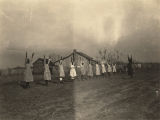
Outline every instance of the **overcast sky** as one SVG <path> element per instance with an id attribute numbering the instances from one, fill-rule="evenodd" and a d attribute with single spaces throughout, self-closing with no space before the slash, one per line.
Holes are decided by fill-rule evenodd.
<path id="1" fill-rule="evenodd" d="M 84 52 L 92 56 L 96 56 L 98 49 L 111 47 L 125 52 L 134 54 L 136 58 L 142 61 L 153 62 L 160 62 L 160 12 L 160 2 L 157 0 L 0 0 L 0 68 L 9 67 L 20 65 L 24 64 L 24 59 L 25 51 L 28 50 L 29 52 L 36 51 L 36 57 L 42 56 L 44 54 L 49 54 L 53 52 L 57 52 L 58 50 L 65 51 L 70 51 L 75 48 Z M 50 52 L 43 52 L 48 51 Z"/>

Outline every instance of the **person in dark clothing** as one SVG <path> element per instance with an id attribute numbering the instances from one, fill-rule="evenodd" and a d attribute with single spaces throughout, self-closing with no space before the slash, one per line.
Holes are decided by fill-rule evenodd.
<path id="1" fill-rule="evenodd" d="M 128 70 L 128 74 L 132 79 L 133 75 L 133 70 L 132 63 L 133 65 L 132 56 L 130 58 L 128 55 L 128 62 L 129 62 L 127 66 Z"/>

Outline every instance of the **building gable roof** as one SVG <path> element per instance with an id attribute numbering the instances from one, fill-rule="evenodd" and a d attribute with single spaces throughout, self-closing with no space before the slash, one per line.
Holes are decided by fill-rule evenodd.
<path id="1" fill-rule="evenodd" d="M 80 52 L 76 51 L 77 54 L 89 60 L 92 60 L 93 58 L 82 52 Z"/>
<path id="2" fill-rule="evenodd" d="M 93 58 L 82 52 L 79 52 L 75 50 L 73 50 L 73 52 L 67 56 L 62 58 L 62 60 L 64 60 L 72 56 L 74 53 L 79 55 L 89 60 L 91 60 L 95 62 L 97 61 L 93 60 Z M 39 58 L 32 64 L 35 64 L 39 62 L 42 62 L 43 64 L 44 60 L 43 58 Z M 53 65 L 61 60 L 60 58 L 59 60 L 53 61 L 55 62 L 50 62 L 50 65 Z"/>

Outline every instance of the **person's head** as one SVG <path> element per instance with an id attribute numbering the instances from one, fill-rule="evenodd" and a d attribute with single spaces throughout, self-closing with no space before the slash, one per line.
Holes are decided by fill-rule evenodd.
<path id="1" fill-rule="evenodd" d="M 83 65 L 84 65 L 83 61 L 82 64 Z"/>

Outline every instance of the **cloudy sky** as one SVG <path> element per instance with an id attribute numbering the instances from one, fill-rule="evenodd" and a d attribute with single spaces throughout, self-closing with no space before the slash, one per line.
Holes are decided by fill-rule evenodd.
<path id="1" fill-rule="evenodd" d="M 160 13 L 159 15 L 160 7 L 160 2 L 157 0 L 0 0 L 0 68 L 11 67 L 19 65 L 23 65 L 25 52 L 26 50 L 31 53 L 32 51 L 36 52 L 36 57 L 43 56 L 41 55 L 47 54 L 66 51 L 70 51 L 75 48 L 88 54 L 92 56 L 96 56 L 98 49 L 103 48 L 110 48 L 117 49 L 123 52 L 131 53 L 139 60 L 149 62 L 160 62 Z"/>

